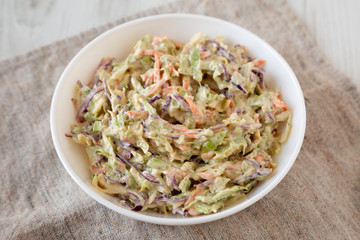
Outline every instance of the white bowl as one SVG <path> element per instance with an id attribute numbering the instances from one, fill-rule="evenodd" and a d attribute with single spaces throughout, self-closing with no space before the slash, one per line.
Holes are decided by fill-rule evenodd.
<path id="1" fill-rule="evenodd" d="M 220 219 L 240 211 L 253 204 L 272 190 L 284 177 L 293 165 L 301 147 L 305 133 L 306 119 L 305 105 L 302 91 L 295 75 L 284 59 L 267 43 L 252 33 L 234 24 L 218 19 L 204 16 L 184 14 L 166 14 L 147 17 L 128 22 L 112 29 L 102 34 L 85 46 L 72 60 L 66 68 L 59 80 L 52 99 L 50 118 L 52 137 L 57 153 L 65 168 L 76 183 L 90 196 L 105 206 L 119 213 L 138 220 L 159 224 L 172 225 L 184 225 L 204 223 Z M 228 42 L 244 44 L 248 49 L 251 56 L 267 60 L 266 67 L 265 80 L 270 87 L 274 88 L 278 87 L 282 93 L 284 100 L 293 112 L 293 125 L 291 133 L 286 143 L 282 145 L 282 150 L 275 158 L 278 162 L 278 166 L 269 178 L 257 186 L 240 202 L 213 214 L 195 217 L 186 217 L 174 215 L 163 215 L 151 212 L 135 212 L 122 207 L 110 196 L 101 192 L 91 185 L 91 181 L 87 158 L 83 148 L 70 139 L 66 138 L 64 134 L 69 131 L 69 126 L 75 122 L 75 110 L 70 99 L 73 97 L 74 89 L 77 80 L 87 83 L 93 76 L 102 57 L 116 57 L 122 60 L 129 54 L 135 42 L 145 34 L 160 35 L 167 35 L 175 40 L 185 42 L 189 40 L 192 35 L 201 31 L 211 37 L 223 35 Z"/>

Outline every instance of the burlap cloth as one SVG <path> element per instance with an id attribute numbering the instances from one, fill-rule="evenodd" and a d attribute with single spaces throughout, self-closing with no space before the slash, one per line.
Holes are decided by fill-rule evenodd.
<path id="1" fill-rule="evenodd" d="M 86 32 L 74 37 L 46 46 L 22 56 L 0 62 L 0 97 L 0 137 L 1 180 L 0 203 L 0 239 L 207 239 L 360 239 L 360 227 L 360 94 L 351 80 L 331 66 L 321 53 L 307 30 L 283 1 L 235 1 L 189 1 L 164 6 Z M 57 156 L 52 141 L 49 126 L 49 114 L 51 98 L 57 82 L 64 68 L 81 47 L 102 32 L 125 21 L 143 16 L 171 12 L 180 12 L 202 14 L 225 19 L 248 29 L 264 39 L 280 52 L 293 69 L 299 80 L 305 96 L 307 111 L 307 129 L 302 149 L 292 169 L 284 179 L 272 192 L 252 206 L 234 215 L 218 221 L 194 226 L 162 226 L 136 221 L 108 209 L 86 195 L 68 175 Z"/>

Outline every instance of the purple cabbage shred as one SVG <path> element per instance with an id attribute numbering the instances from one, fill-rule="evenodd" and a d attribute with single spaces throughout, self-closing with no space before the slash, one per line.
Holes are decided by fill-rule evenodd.
<path id="1" fill-rule="evenodd" d="M 264 76 L 263 72 L 264 70 L 260 68 L 253 68 L 252 70 L 252 74 L 253 73 L 258 77 L 259 81 L 259 85 L 263 90 L 265 87 L 264 80 Z"/>
<path id="2" fill-rule="evenodd" d="M 109 94 L 107 87 L 106 80 L 105 78 L 103 82 L 103 86 L 104 88 L 105 94 L 110 102 L 111 104 L 111 99 L 110 92 Z"/>
<path id="3" fill-rule="evenodd" d="M 190 197 L 186 197 L 180 198 L 171 197 L 168 195 L 162 194 L 155 198 L 155 200 L 151 203 L 167 202 L 171 202 L 175 203 L 180 202 L 184 202 Z"/>
<path id="4" fill-rule="evenodd" d="M 224 79 L 226 82 L 230 82 L 230 77 L 227 71 L 226 66 L 222 63 L 220 63 L 222 67 L 224 74 Z"/>
<path id="5" fill-rule="evenodd" d="M 251 164 L 256 168 L 261 168 L 262 167 L 261 164 L 256 161 L 252 159 L 246 158 L 244 158 L 241 160 L 249 162 Z"/>
<path id="6" fill-rule="evenodd" d="M 130 148 L 131 146 L 131 144 L 125 141 L 121 140 L 119 140 L 120 144 L 123 148 Z"/>
<path id="7" fill-rule="evenodd" d="M 270 120 L 273 120 L 271 121 L 275 122 L 275 120 L 273 116 L 270 112 L 266 112 L 266 113 Z"/>
<path id="8" fill-rule="evenodd" d="M 167 96 L 165 99 L 165 103 L 162 109 L 161 118 L 162 116 L 163 118 L 168 111 L 168 109 L 171 103 L 172 98 L 170 97 L 172 96 Z"/>
<path id="9" fill-rule="evenodd" d="M 131 210 L 136 211 L 141 211 L 145 202 L 145 199 L 136 193 L 132 192 L 127 192 L 125 193 L 129 195 L 130 198 L 132 196 L 135 200 L 135 201 L 131 203 L 133 204 L 126 202 L 129 208 L 130 206 Z"/>
<path id="10" fill-rule="evenodd" d="M 112 63 L 114 59 L 113 58 L 111 59 L 104 64 L 104 69 L 105 69 L 111 66 Z"/>
<path id="11" fill-rule="evenodd" d="M 102 161 L 107 160 L 105 159 L 107 158 L 102 155 L 100 155 L 96 162 L 93 163 L 93 165 L 95 165 L 100 164 Z"/>
<path id="12" fill-rule="evenodd" d="M 149 104 L 151 104 L 155 102 L 156 101 L 161 98 L 160 94 L 158 94 L 156 95 L 149 100 L 148 101 Z"/>
<path id="13" fill-rule="evenodd" d="M 92 98 L 98 93 L 104 90 L 104 88 L 102 87 L 97 87 L 99 88 L 92 89 L 89 94 L 88 94 L 83 102 L 80 107 L 77 114 L 76 119 L 80 122 L 84 122 L 83 114 L 86 112 Z"/>
<path id="14" fill-rule="evenodd" d="M 88 83 L 88 87 L 92 88 L 100 82 L 100 79 L 96 76 L 95 76 L 92 81 Z"/>
<path id="15" fill-rule="evenodd" d="M 243 93 L 246 94 L 248 93 L 246 89 L 239 84 L 236 84 L 233 82 L 230 83 Z"/>
<path id="16" fill-rule="evenodd" d="M 221 122 L 216 125 L 209 128 L 211 130 L 216 130 L 221 129 L 227 126 L 228 125 L 223 122 Z"/>
<path id="17" fill-rule="evenodd" d="M 216 52 L 217 54 L 222 56 L 235 63 L 237 63 L 236 61 L 236 57 L 231 53 L 227 50 L 224 48 L 220 46 L 222 45 L 218 42 L 213 40 L 211 40 L 206 43 L 208 43 L 216 45 Z"/>
<path id="18" fill-rule="evenodd" d="M 113 179 L 108 175 L 104 172 L 103 173 L 104 175 L 106 180 L 110 183 L 123 183 L 125 182 L 121 179 L 117 180 L 118 179 Z"/>
<path id="19" fill-rule="evenodd" d="M 253 173 L 248 176 L 245 176 L 243 175 L 235 179 L 234 182 L 242 183 L 245 182 L 255 179 L 255 178 L 269 175 L 271 172 L 270 168 L 264 168 L 262 169 L 258 169 Z"/>
<path id="20" fill-rule="evenodd" d="M 142 172 L 134 165 L 129 161 L 130 159 L 128 160 L 122 155 L 118 153 L 116 153 L 117 157 L 123 162 L 131 167 L 132 167 L 137 171 L 138 171 L 141 176 L 150 182 L 158 185 L 164 185 L 159 182 L 154 180 L 153 181 L 154 177 L 152 175 L 152 179 L 147 176 Z"/>
<path id="21" fill-rule="evenodd" d="M 213 181 L 212 180 L 209 180 L 205 181 L 201 183 L 196 185 L 196 186 L 201 187 L 207 186 L 213 183 Z"/>
<path id="22" fill-rule="evenodd" d="M 177 95 L 174 95 L 175 98 L 180 104 L 184 109 L 190 111 L 190 107 L 188 103 L 186 101 L 181 95 L 175 94 Z"/>
<path id="23" fill-rule="evenodd" d="M 77 82 L 77 84 L 81 89 L 83 86 L 83 85 L 80 81 L 79 79 Z"/>
<path id="24" fill-rule="evenodd" d="M 228 89 L 221 89 L 220 91 L 226 98 L 227 99 L 232 98 L 232 96 L 230 92 L 229 93 Z"/>

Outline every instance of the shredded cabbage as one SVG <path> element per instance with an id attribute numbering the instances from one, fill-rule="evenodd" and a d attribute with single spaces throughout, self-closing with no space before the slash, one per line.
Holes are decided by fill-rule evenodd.
<path id="1" fill-rule="evenodd" d="M 281 94 L 265 86 L 263 65 L 265 61 L 249 57 L 244 46 L 238 44 L 226 45 L 220 37 L 213 39 L 199 32 L 186 44 L 179 43 L 165 36 L 156 36 L 146 35 L 136 43 L 131 54 L 123 61 L 113 58 L 102 58 L 94 79 L 87 85 L 77 84 L 73 101 L 78 112 L 77 119 L 79 123 L 70 127 L 70 133 L 65 134 L 76 142 L 85 146 L 88 155 L 93 185 L 102 191 L 118 198 L 121 203 L 135 211 L 142 211 L 149 209 L 166 213 L 179 213 L 194 216 L 213 213 L 244 196 L 260 181 L 264 181 L 276 166 L 273 156 L 279 152 L 281 143 L 285 142 L 291 130 L 292 113 L 281 99 Z"/>

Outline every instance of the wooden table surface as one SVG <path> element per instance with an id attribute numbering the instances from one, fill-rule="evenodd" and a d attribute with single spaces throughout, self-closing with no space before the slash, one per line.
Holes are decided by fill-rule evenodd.
<path id="1" fill-rule="evenodd" d="M 124 0 L 120 1 L 114 0 L 101 1 L 97 0 L 12 0 L 0 0 L 0 60 L 10 58 L 42 46 L 77 34 L 90 28 L 151 8 L 175 0 Z M 287 0 L 295 12 L 305 23 L 317 42 L 320 48 L 334 65 L 348 76 L 360 87 L 360 68 L 357 60 L 360 56 L 360 0 Z"/>

